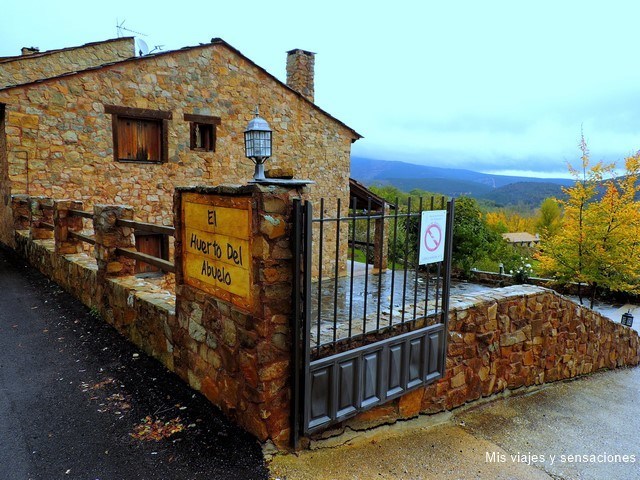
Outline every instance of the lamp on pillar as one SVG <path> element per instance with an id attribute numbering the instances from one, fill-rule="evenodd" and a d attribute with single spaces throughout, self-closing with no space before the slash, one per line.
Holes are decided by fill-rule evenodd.
<path id="1" fill-rule="evenodd" d="M 267 121 L 259 116 L 258 106 L 254 112 L 255 116 L 248 124 L 244 132 L 245 144 L 245 155 L 254 162 L 255 166 L 253 181 L 258 182 L 262 182 L 266 181 L 264 173 L 264 162 L 271 156 L 272 138 L 272 132 Z"/>
<path id="2" fill-rule="evenodd" d="M 633 316 L 630 312 L 630 309 L 628 312 L 623 314 L 621 318 L 621 324 L 630 327 L 632 327 L 633 323 Z"/>

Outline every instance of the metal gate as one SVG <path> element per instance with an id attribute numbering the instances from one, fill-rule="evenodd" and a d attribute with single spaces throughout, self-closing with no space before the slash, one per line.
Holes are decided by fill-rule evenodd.
<path id="1" fill-rule="evenodd" d="M 320 202 L 318 215 L 315 219 L 310 201 L 294 201 L 294 339 L 294 360 L 292 425 L 294 445 L 303 436 L 319 431 L 377 405 L 383 404 L 412 390 L 423 387 L 443 376 L 445 367 L 454 203 L 432 197 L 429 202 L 408 200 L 406 207 L 401 208 L 398 201 L 392 207 L 371 197 L 364 202 L 353 198 L 345 215 L 341 210 L 341 201 L 337 199 L 335 215 L 329 214 L 323 198 Z M 419 267 L 417 250 L 421 210 L 447 209 L 444 261 Z"/>

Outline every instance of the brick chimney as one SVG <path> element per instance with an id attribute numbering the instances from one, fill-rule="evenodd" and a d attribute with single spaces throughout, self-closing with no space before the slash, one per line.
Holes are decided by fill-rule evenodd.
<path id="1" fill-rule="evenodd" d="M 39 53 L 39 48 L 37 47 L 22 47 L 21 50 L 21 54 L 22 56 L 31 55 L 37 53 Z"/>
<path id="2" fill-rule="evenodd" d="M 294 49 L 287 52 L 287 62 L 286 66 L 287 78 L 287 85 L 300 93 L 306 98 L 312 102 L 314 101 L 314 73 L 315 53 L 299 49 Z"/>

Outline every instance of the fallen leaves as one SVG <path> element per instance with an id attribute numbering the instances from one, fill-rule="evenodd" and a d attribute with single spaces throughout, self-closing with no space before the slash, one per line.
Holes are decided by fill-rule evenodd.
<path id="1" fill-rule="evenodd" d="M 117 382 L 112 378 L 108 378 L 91 386 L 87 385 L 87 388 L 93 390 L 98 390 L 103 388 L 106 386 L 115 384 Z"/>
<path id="2" fill-rule="evenodd" d="M 99 404 L 105 408 L 97 410 L 102 413 L 105 411 L 112 411 L 115 415 L 120 415 L 127 412 L 131 409 L 131 404 L 128 402 L 126 397 L 120 393 L 113 394 L 106 398 L 106 404 Z"/>
<path id="3" fill-rule="evenodd" d="M 150 416 L 146 416 L 142 421 L 142 422 L 134 427 L 134 432 L 129 435 L 136 440 L 147 441 L 159 441 L 184 430 L 184 427 L 179 417 L 176 417 L 166 422 L 158 419 L 154 421 Z"/>

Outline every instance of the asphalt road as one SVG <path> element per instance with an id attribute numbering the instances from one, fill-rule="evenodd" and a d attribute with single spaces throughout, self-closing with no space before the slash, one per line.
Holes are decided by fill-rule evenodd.
<path id="1" fill-rule="evenodd" d="M 269 477 L 259 445 L 255 439 L 227 421 L 220 412 L 161 365 L 131 345 L 113 329 L 73 298 L 6 249 L 0 249 L 0 478 L 8 480 L 44 479 L 123 480 L 188 479 L 265 479 Z"/>

